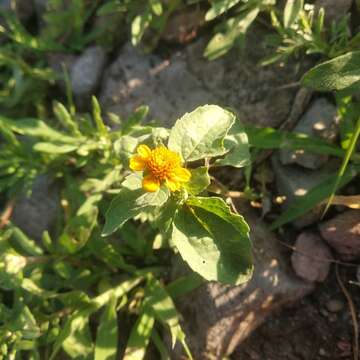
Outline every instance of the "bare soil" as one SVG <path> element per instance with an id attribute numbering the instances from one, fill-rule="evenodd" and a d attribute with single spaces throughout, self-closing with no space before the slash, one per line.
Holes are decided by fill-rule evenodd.
<path id="1" fill-rule="evenodd" d="M 353 334 L 354 330 L 348 303 L 336 279 L 335 266 L 333 265 L 332 271 L 325 283 L 319 285 L 313 293 L 291 308 L 285 308 L 270 318 L 260 327 L 244 342 L 238 347 L 231 357 L 232 360 L 308 360 L 341 359 L 346 360 L 354 359 L 352 349 Z M 340 268 L 340 276 L 354 302 L 356 311 L 359 307 L 360 287 L 348 281 L 356 281 L 356 277 L 354 267 L 344 270 Z M 344 305 L 339 312 L 331 312 L 326 308 L 330 300 L 340 300 Z"/>

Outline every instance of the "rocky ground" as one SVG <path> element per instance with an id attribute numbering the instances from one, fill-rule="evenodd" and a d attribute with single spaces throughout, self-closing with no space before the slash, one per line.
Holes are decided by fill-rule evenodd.
<path id="1" fill-rule="evenodd" d="M 266 170 L 265 184 L 268 194 L 262 209 L 250 209 L 242 203 L 235 204 L 250 223 L 254 248 L 256 273 L 249 283 L 239 287 L 227 287 L 212 283 L 205 285 L 180 301 L 178 305 L 183 314 L 189 340 L 197 359 L 220 359 L 227 355 L 240 360 L 277 360 L 352 359 L 353 324 L 349 302 L 340 286 L 344 283 L 357 311 L 360 303 L 356 261 L 360 254 L 360 211 L 338 207 L 332 210 L 324 221 L 320 221 L 321 209 L 314 209 L 296 221 L 283 232 L 275 235 L 267 231 L 267 225 L 279 212 L 280 206 L 272 201 L 277 197 L 287 197 L 281 206 L 284 210 L 298 197 L 304 194 L 340 165 L 326 156 L 283 150 L 272 154 L 263 165 Z M 91 46 L 78 56 L 62 54 L 49 55 L 48 60 L 55 70 L 61 69 L 60 63 L 65 63 L 68 67 L 76 102 L 80 108 L 85 107 L 91 95 L 95 92 L 106 110 L 124 117 L 140 105 L 150 105 L 150 117 L 163 126 L 171 126 L 178 117 L 200 105 L 213 103 L 232 108 L 244 123 L 294 130 L 334 141 L 338 134 L 336 109 L 331 97 L 312 93 L 300 87 L 298 82 L 302 75 L 313 64 L 298 62 L 261 67 L 257 64 L 267 53 L 260 40 L 265 30 L 259 27 L 250 33 L 248 45 L 243 53 L 234 52 L 218 60 L 210 62 L 201 57 L 207 37 L 200 37 L 187 45 L 164 45 L 159 52 L 147 56 L 127 43 L 113 54 L 107 54 L 101 47 Z M 57 191 L 44 179 L 39 179 L 31 198 L 18 203 L 14 211 L 14 221 L 36 239 L 56 218 Z M 242 189 L 242 176 L 239 170 L 228 169 L 223 176 L 232 189 Z M 358 189 L 353 183 L 347 189 L 348 194 L 356 193 Z M 339 261 L 339 277 L 336 276 L 334 261 Z M 174 359 L 181 358 L 181 354 L 175 351 Z"/>

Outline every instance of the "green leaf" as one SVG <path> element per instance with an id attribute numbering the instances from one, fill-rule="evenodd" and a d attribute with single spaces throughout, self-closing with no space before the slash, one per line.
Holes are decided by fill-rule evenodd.
<path id="1" fill-rule="evenodd" d="M 161 16 L 163 12 L 163 9 L 162 4 L 160 0 L 150 0 L 150 5 L 153 12 L 156 16 Z"/>
<path id="2" fill-rule="evenodd" d="M 207 12 L 205 16 L 205 21 L 210 21 L 214 19 L 227 11 L 239 3 L 240 3 L 241 0 L 216 0 L 212 2 L 212 6 Z"/>
<path id="3" fill-rule="evenodd" d="M 74 253 L 80 250 L 87 242 L 92 233 L 93 229 L 97 223 L 98 210 L 97 206 L 91 206 L 88 208 L 83 208 L 83 206 L 79 208 L 76 216 L 72 217 L 66 225 L 63 232 L 58 240 L 59 245 L 68 253 Z M 88 203 L 84 203 L 85 207 Z"/>
<path id="4" fill-rule="evenodd" d="M 237 285 L 248 281 L 252 274 L 253 268 L 252 263 L 251 246 L 249 238 L 249 228 L 242 216 L 232 213 L 224 201 L 219 198 L 189 198 L 184 208 L 178 211 L 174 219 L 173 228 L 172 239 L 180 254 L 193 270 L 197 272 L 207 280 L 213 280 L 228 284 Z"/>
<path id="5" fill-rule="evenodd" d="M 168 350 L 168 346 L 166 346 L 162 338 L 154 328 L 151 337 L 152 341 L 159 353 L 161 358 L 161 360 L 171 360 L 171 357 Z"/>
<path id="6" fill-rule="evenodd" d="M 117 321 L 116 304 L 117 302 L 115 297 L 113 296 L 103 311 L 103 312 L 97 332 L 95 347 L 95 353 L 94 360 L 116 360 L 118 337 L 118 330 Z"/>
<path id="7" fill-rule="evenodd" d="M 131 40 L 133 45 L 135 46 L 139 44 L 145 32 L 145 31 L 149 26 L 152 19 L 152 14 L 147 8 L 143 15 L 140 15 L 136 16 L 132 22 L 131 27 Z"/>
<path id="8" fill-rule="evenodd" d="M 223 199 L 216 197 L 192 197 L 187 200 L 186 204 L 192 207 L 197 207 L 205 210 L 215 214 L 227 222 L 233 225 L 240 234 L 244 243 L 244 247 L 249 251 L 251 246 L 249 239 L 249 227 L 245 220 L 241 215 L 233 213 Z M 244 256 L 251 258 L 251 254 L 249 253 Z"/>
<path id="9" fill-rule="evenodd" d="M 322 139 L 309 136 L 305 134 L 291 133 L 270 128 L 258 128 L 246 125 L 245 129 L 248 136 L 250 146 L 260 149 L 274 149 L 287 148 L 295 150 L 300 149 L 315 153 L 331 155 L 339 157 L 343 157 L 345 153 L 344 150 Z M 352 159 L 359 159 L 358 155 L 354 154 Z"/>
<path id="10" fill-rule="evenodd" d="M 301 81 L 303 85 L 313 88 L 319 91 L 329 91 L 349 89 L 356 91 L 360 88 L 360 51 L 350 52 L 344 55 L 340 56 L 316 66 L 305 74 Z"/>
<path id="11" fill-rule="evenodd" d="M 225 29 L 222 31 L 215 34 L 209 42 L 204 52 L 204 56 L 210 60 L 214 60 L 224 55 L 237 43 L 241 43 L 249 27 L 253 22 L 256 18 L 259 12 L 259 8 L 256 7 L 250 10 L 241 13 L 237 16 L 229 19 L 225 22 Z"/>
<path id="12" fill-rule="evenodd" d="M 192 195 L 196 195 L 200 193 L 206 189 L 210 184 L 210 177 L 208 173 L 208 168 L 206 167 L 198 167 L 200 168 L 193 169 L 189 169 L 191 173 L 191 177 L 189 182 L 184 184 L 184 188 Z"/>
<path id="13" fill-rule="evenodd" d="M 10 225 L 11 231 L 11 237 L 10 242 L 15 246 L 13 247 L 17 248 L 24 253 L 28 255 L 35 256 L 39 256 L 43 255 L 43 251 L 42 248 L 37 245 L 36 242 L 30 239 L 26 236 L 24 232 L 17 227 L 12 225 Z"/>
<path id="14" fill-rule="evenodd" d="M 69 334 L 64 341 L 62 345 L 65 352 L 73 359 L 79 358 L 84 359 L 89 359 L 93 351 L 93 344 L 91 338 L 90 330 L 89 326 L 88 317 L 84 316 L 79 316 L 71 321 L 68 326 L 66 323 L 65 327 L 69 326 L 68 327 Z"/>
<path id="15" fill-rule="evenodd" d="M 171 297 L 171 298 L 175 299 L 184 295 L 185 295 L 195 289 L 204 284 L 204 279 L 198 274 L 194 272 L 193 272 L 188 275 L 183 276 L 175 280 L 166 286 L 166 290 Z"/>
<path id="16" fill-rule="evenodd" d="M 112 0 L 99 7 L 96 13 L 98 17 L 99 16 L 103 16 L 112 15 L 117 12 L 121 13 L 127 11 L 126 5 L 120 2 L 120 0 Z"/>
<path id="17" fill-rule="evenodd" d="M 284 11 L 284 17 L 283 21 L 284 23 L 284 27 L 287 28 L 291 27 L 296 21 L 298 18 L 300 13 L 303 8 L 303 0 L 287 0 Z"/>
<path id="18" fill-rule="evenodd" d="M 11 120 L 7 118 L 0 116 L 0 122 L 9 127 L 13 131 L 18 134 L 23 135 L 42 138 L 46 140 L 51 141 L 66 143 L 78 144 L 81 138 L 77 138 L 68 136 L 51 128 L 44 122 L 40 120 L 31 118 L 23 119 Z"/>
<path id="19" fill-rule="evenodd" d="M 104 136 L 108 135 L 108 130 L 104 123 L 101 113 L 101 108 L 96 97 L 94 96 L 92 96 L 92 104 L 93 116 L 96 126 L 97 129 L 100 135 Z"/>
<path id="20" fill-rule="evenodd" d="M 149 112 L 149 107 L 144 105 L 139 107 L 128 117 L 128 118 L 126 122 L 125 121 L 122 127 L 122 133 L 125 134 L 129 133 L 134 127 L 144 121 Z"/>
<path id="21" fill-rule="evenodd" d="M 215 105 L 207 105 L 196 108 L 193 112 L 186 114 L 176 122 L 170 133 L 168 145 L 169 149 L 182 155 L 184 161 L 192 161 L 208 157 L 217 156 L 224 154 L 225 150 L 223 143 L 226 135 L 228 131 L 235 121 L 235 115 Z"/>
<path id="22" fill-rule="evenodd" d="M 179 316 L 173 301 L 165 289 L 157 279 L 151 278 L 148 282 L 145 292 L 144 308 L 148 307 L 152 309 L 155 315 L 156 319 L 165 324 L 169 327 L 172 337 L 172 346 L 174 347 L 176 339 L 182 340 L 184 338 L 184 334 L 180 326 L 180 321 Z"/>
<path id="23" fill-rule="evenodd" d="M 142 189 L 134 190 L 130 190 L 123 188 L 120 192 L 112 201 L 106 213 L 105 218 L 105 224 L 102 232 L 102 236 L 107 236 L 113 233 L 119 228 L 127 221 L 137 215 L 144 210 L 145 206 L 140 207 L 135 205 L 135 202 L 143 193 Z"/>
<path id="24" fill-rule="evenodd" d="M 166 202 L 170 195 L 169 189 L 165 187 L 161 187 L 158 191 L 154 192 L 149 192 L 145 193 L 138 198 L 137 198 L 135 202 L 135 206 L 141 207 L 145 207 L 149 206 L 154 207 L 159 207 L 163 205 Z"/>
<path id="25" fill-rule="evenodd" d="M 215 162 L 216 165 L 225 166 L 232 166 L 238 168 L 250 165 L 250 157 L 248 137 L 242 125 L 237 121 L 230 130 L 224 141 L 225 148 L 229 151 L 222 160 L 221 158 Z"/>
<path id="26" fill-rule="evenodd" d="M 78 149 L 78 145 L 50 142 L 38 142 L 33 146 L 33 150 L 36 151 L 51 154 L 64 154 L 72 152 Z"/>
<path id="27" fill-rule="evenodd" d="M 53 105 L 53 109 L 54 113 L 59 121 L 64 127 L 64 128 L 69 130 L 72 134 L 76 136 L 81 135 L 77 124 L 72 117 L 65 107 L 64 105 L 59 102 L 55 101 Z"/>
<path id="28" fill-rule="evenodd" d="M 15 310 L 13 314 L 13 319 L 10 321 L 8 330 L 12 332 L 21 331 L 23 338 L 29 340 L 35 339 L 41 336 L 41 332 L 39 327 L 34 316 L 30 310 L 29 307 L 19 302 L 17 305 Z"/>
<path id="29" fill-rule="evenodd" d="M 144 358 L 146 351 L 152 332 L 155 320 L 154 316 L 148 313 L 149 312 L 145 312 L 140 315 L 132 329 L 130 335 L 125 352 L 124 360 L 141 360 Z"/>
<path id="30" fill-rule="evenodd" d="M 355 150 L 358 143 L 358 139 L 360 135 L 360 118 L 358 118 L 352 137 L 350 140 L 349 145 L 347 149 L 340 168 L 337 174 L 337 177 L 332 190 L 324 211 L 323 216 L 327 211 L 333 200 L 334 196 L 341 181 L 344 175 L 352 155 Z"/>
<path id="31" fill-rule="evenodd" d="M 139 277 L 132 278 L 122 282 L 121 284 L 109 290 L 108 290 L 92 299 L 91 299 L 89 304 L 75 311 L 67 320 L 65 324 L 62 328 L 53 346 L 53 351 L 50 357 L 50 360 L 54 360 L 62 345 L 66 340 L 79 326 L 79 324 L 84 324 L 84 319 L 88 319 L 91 314 L 98 310 L 105 305 L 110 302 L 111 298 L 114 297 L 117 299 L 125 295 L 142 281 L 143 277 L 139 276 Z"/>
<path id="32" fill-rule="evenodd" d="M 158 207 L 163 205 L 167 200 L 169 196 L 169 190 L 163 187 L 153 193 L 146 193 L 141 187 L 141 178 L 134 174 L 128 176 L 123 183 L 123 188 L 117 196 L 113 199 L 105 216 L 105 225 L 101 236 L 107 236 L 109 235 L 121 227 L 125 222 L 139 214 L 143 211 L 152 207 Z"/>
<path id="33" fill-rule="evenodd" d="M 333 175 L 313 188 L 304 195 L 300 197 L 284 212 L 271 224 L 271 229 L 273 230 L 287 223 L 292 221 L 311 210 L 318 204 L 329 197 L 330 197 L 333 190 L 337 182 L 337 175 Z M 338 183 L 338 188 L 344 186 L 352 180 L 358 173 L 353 167 L 349 167 L 343 175 L 339 184 Z"/>

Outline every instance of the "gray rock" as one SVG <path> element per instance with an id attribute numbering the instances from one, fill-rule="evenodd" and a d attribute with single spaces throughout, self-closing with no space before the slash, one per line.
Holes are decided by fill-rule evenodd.
<path id="1" fill-rule="evenodd" d="M 64 68 L 65 68 L 69 75 L 72 68 L 76 60 L 76 56 L 71 54 L 59 53 L 49 53 L 45 56 L 47 56 L 47 60 L 50 66 L 58 76 L 60 78 L 58 79 L 62 79 L 64 75 Z M 63 81 L 61 80 L 61 85 L 65 90 L 65 85 Z"/>
<path id="2" fill-rule="evenodd" d="M 314 4 L 317 12 L 320 8 L 324 8 L 325 12 L 325 19 L 326 23 L 330 25 L 333 21 L 337 22 L 338 21 L 349 12 L 352 4 L 353 0 L 316 0 Z"/>
<path id="3" fill-rule="evenodd" d="M 14 10 L 21 20 L 25 21 L 27 20 L 33 15 L 34 11 L 34 4 L 32 0 L 19 0 L 15 1 L 7 0 L 0 0 L 0 8 L 4 10 Z"/>
<path id="4" fill-rule="evenodd" d="M 330 270 L 331 261 L 333 258 L 330 249 L 326 243 L 322 240 L 320 236 L 310 232 L 302 232 L 297 238 L 295 245 L 295 249 L 291 257 L 292 266 L 298 276 L 305 280 L 312 282 L 324 282 L 328 275 Z"/>
<path id="5" fill-rule="evenodd" d="M 337 120 L 337 112 L 335 106 L 324 98 L 319 98 L 313 102 L 307 112 L 302 116 L 294 130 L 294 132 L 301 133 L 315 137 L 319 137 L 328 141 L 333 142 L 336 138 L 338 133 Z M 329 156 L 307 152 L 303 150 L 297 150 L 293 151 L 286 149 L 280 149 L 280 159 L 283 164 L 298 164 L 306 168 L 313 169 L 318 169 L 327 162 Z"/>
<path id="6" fill-rule="evenodd" d="M 228 355 L 274 312 L 299 300 L 313 289 L 313 285 L 298 278 L 293 274 L 281 252 L 281 246 L 277 237 L 268 231 L 264 223 L 246 206 L 239 203 L 237 206 L 240 212 L 244 215 L 250 226 L 253 245 L 253 251 L 255 262 L 255 271 L 252 279 L 247 283 L 240 286 L 225 286 L 215 282 L 206 283 L 196 290 L 186 296 L 178 302 L 178 306 L 183 316 L 187 339 L 195 359 L 220 359 Z M 174 358 L 181 358 L 179 354 L 175 354 Z"/>
<path id="7" fill-rule="evenodd" d="M 344 305 L 345 306 L 343 301 L 335 299 L 331 299 L 326 303 L 326 307 L 328 311 L 335 313 L 340 311 L 344 309 Z"/>
<path id="8" fill-rule="evenodd" d="M 36 240 L 40 240 L 44 231 L 46 230 L 50 230 L 54 224 L 59 213 L 60 199 L 59 190 L 48 176 L 42 175 L 35 180 L 30 197 L 23 197 L 17 200 L 14 209 L 11 219 L 12 222 L 19 227 L 31 238 Z"/>
<path id="9" fill-rule="evenodd" d="M 146 56 L 137 49 L 128 44 L 123 47 L 119 56 L 105 74 L 100 100 L 108 110 L 126 117 L 137 107 L 144 104 L 149 105 L 151 110 L 151 116 L 167 126 L 171 126 L 175 120 L 186 112 L 193 110 L 198 105 L 216 101 L 211 93 L 204 89 L 200 81 L 187 70 L 186 61 L 182 56 L 176 55 L 170 60 L 163 60 L 153 55 Z"/>
<path id="10" fill-rule="evenodd" d="M 242 121 L 264 126 L 276 126 L 282 123 L 289 114 L 297 89 L 281 89 L 283 85 L 296 81 L 299 75 L 295 66 L 281 66 L 258 67 L 257 62 L 266 55 L 257 38 L 262 35 L 256 32 L 248 42 L 251 46 L 241 54 L 234 52 L 218 60 L 208 61 L 202 56 L 207 39 L 200 39 L 190 46 L 167 59 L 162 59 L 158 56 L 142 54 L 138 49 L 134 49 L 130 44 L 124 46 L 118 56 L 105 73 L 100 99 L 105 109 L 125 117 L 140 105 L 145 104 L 149 105 L 151 111 L 150 116 L 160 120 L 163 125 L 171 126 L 177 118 L 199 106 L 208 103 L 214 103 L 222 106 L 231 107 L 238 113 Z"/>
<path id="11" fill-rule="evenodd" d="M 93 93 L 96 89 L 99 83 L 106 61 L 106 54 L 104 49 L 98 45 L 89 47 L 76 59 L 71 68 L 70 77 L 73 93 L 76 99 L 81 102 L 87 100 Z"/>
<path id="12" fill-rule="evenodd" d="M 358 258 L 360 255 L 360 210 L 349 210 L 327 221 L 320 224 L 319 227 L 323 239 L 345 260 L 352 260 Z"/>
<path id="13" fill-rule="evenodd" d="M 313 171 L 301 168 L 293 165 L 287 166 L 282 165 L 276 152 L 272 157 L 272 167 L 275 174 L 276 184 L 279 196 L 285 196 L 285 200 L 281 207 L 285 210 L 289 208 L 295 200 L 307 194 L 308 191 L 329 177 L 334 170 L 331 163 L 328 169 L 328 167 L 319 170 Z M 295 220 L 294 225 L 299 228 L 307 226 L 319 220 L 322 210 L 322 206 L 317 206 L 311 211 L 307 213 Z"/>
<path id="14" fill-rule="evenodd" d="M 48 2 L 48 0 L 34 0 L 35 10 L 38 17 L 41 18 L 46 10 Z"/>

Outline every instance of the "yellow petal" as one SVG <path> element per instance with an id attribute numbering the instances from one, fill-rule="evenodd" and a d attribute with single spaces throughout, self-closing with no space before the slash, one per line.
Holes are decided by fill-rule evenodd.
<path id="1" fill-rule="evenodd" d="M 180 187 L 180 183 L 174 179 L 172 178 L 167 178 L 166 180 L 166 184 L 169 189 L 173 192 L 178 190 Z"/>
<path id="2" fill-rule="evenodd" d="M 141 171 L 144 170 L 145 166 L 145 162 L 143 158 L 137 155 L 134 155 L 130 160 L 129 166 L 131 170 L 137 171 Z"/>
<path id="3" fill-rule="evenodd" d="M 143 144 L 137 147 L 137 152 L 140 157 L 144 159 L 148 158 L 151 154 L 151 150 L 147 145 Z"/>
<path id="4" fill-rule="evenodd" d="M 142 183 L 143 189 L 149 192 L 153 192 L 157 191 L 160 187 L 160 181 L 150 175 L 144 177 Z"/>
<path id="5" fill-rule="evenodd" d="M 180 167 L 173 170 L 172 179 L 175 179 L 176 181 L 183 182 L 187 182 L 189 181 L 191 177 L 191 173 L 188 169 Z"/>

